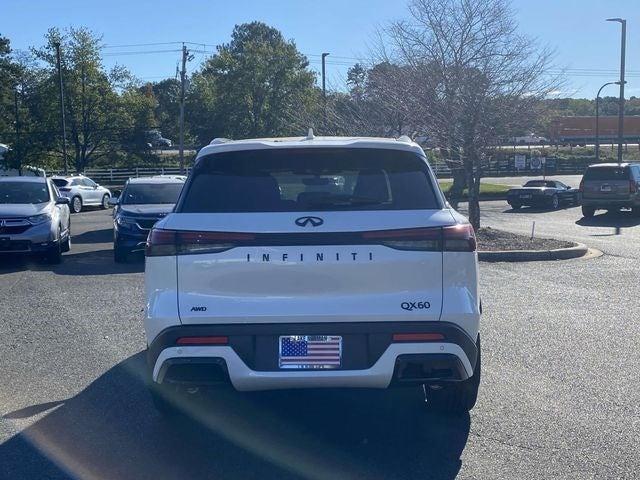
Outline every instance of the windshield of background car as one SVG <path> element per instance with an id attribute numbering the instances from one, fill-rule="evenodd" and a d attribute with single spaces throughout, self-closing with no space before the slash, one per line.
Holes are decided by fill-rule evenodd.
<path id="1" fill-rule="evenodd" d="M 388 149 L 280 149 L 227 152 L 211 155 L 200 160 L 177 211 L 186 213 L 261 212 L 286 211 L 366 210 L 408 210 L 441 208 L 427 165 L 423 158 L 413 153 Z"/>
<path id="2" fill-rule="evenodd" d="M 63 179 L 52 179 L 53 183 L 58 187 L 63 187 L 67 186 L 68 182 L 67 180 Z"/>
<path id="3" fill-rule="evenodd" d="M 539 181 L 530 181 L 524 184 L 525 187 L 555 187 L 555 183 L 554 185 L 553 182 Z"/>
<path id="4" fill-rule="evenodd" d="M 49 194 L 47 186 L 44 182 L 0 182 L 0 204 L 34 204 L 49 202 Z"/>
<path id="5" fill-rule="evenodd" d="M 604 181 L 629 180 L 629 170 L 625 167 L 599 167 L 597 168 L 591 168 L 587 170 L 584 176 L 584 181 L 597 181 L 599 180 Z"/>
<path id="6" fill-rule="evenodd" d="M 184 184 L 182 183 L 158 183 L 144 184 L 129 184 L 123 193 L 121 198 L 122 204 L 175 204 Z"/>

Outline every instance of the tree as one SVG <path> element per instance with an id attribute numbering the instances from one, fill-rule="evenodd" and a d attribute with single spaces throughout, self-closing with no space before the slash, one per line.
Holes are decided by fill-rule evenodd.
<path id="1" fill-rule="evenodd" d="M 123 141 L 130 141 L 130 130 L 135 122 L 133 117 L 142 115 L 149 122 L 149 113 L 140 114 L 139 108 L 152 109 L 151 102 L 146 102 L 143 93 L 138 92 L 136 82 L 126 69 L 116 66 L 110 71 L 105 71 L 100 54 L 101 38 L 86 28 L 70 28 L 63 32 L 53 28 L 46 34 L 46 46 L 32 51 L 36 58 L 45 64 L 46 78 L 39 86 L 38 95 L 42 101 L 39 116 L 40 123 L 52 131 L 59 131 L 58 78 L 56 64 L 55 43 L 61 43 L 61 62 L 64 81 L 65 109 L 68 139 L 75 169 L 78 173 L 93 162 L 114 155 L 120 150 Z M 55 148 L 61 153 L 60 138 Z M 139 129 L 145 128 L 138 124 Z"/>
<path id="2" fill-rule="evenodd" d="M 203 80 L 215 85 L 217 130 L 218 134 L 234 138 L 267 136 L 287 134 L 300 134 L 307 125 L 302 125 L 306 118 L 304 114 L 310 107 L 309 100 L 312 95 L 315 79 L 314 74 L 308 68 L 308 60 L 298 51 L 293 41 L 286 41 L 279 31 L 260 22 L 254 22 L 236 26 L 233 32 L 231 42 L 217 47 L 217 53 L 207 60 L 200 74 Z"/>
<path id="3" fill-rule="evenodd" d="M 558 81 L 548 74 L 553 54 L 547 49 L 538 47 L 534 41 L 520 34 L 513 13 L 507 0 L 411 0 L 409 6 L 410 20 L 393 22 L 385 33 L 389 42 L 387 59 L 403 68 L 396 71 L 396 84 L 405 89 L 404 102 L 411 113 L 412 123 L 425 132 L 440 146 L 445 148 L 454 158 L 459 157 L 459 175 L 455 183 L 465 182 L 469 193 L 469 218 L 475 229 L 480 228 L 479 186 L 483 168 L 494 147 L 532 123 L 539 116 L 543 106 L 542 101 L 550 92 L 558 87 Z"/>

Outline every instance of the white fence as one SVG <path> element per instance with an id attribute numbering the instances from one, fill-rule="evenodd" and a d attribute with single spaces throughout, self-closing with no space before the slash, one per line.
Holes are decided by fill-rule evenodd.
<path id="1" fill-rule="evenodd" d="M 130 178 L 144 177 L 158 175 L 175 175 L 188 174 L 190 168 L 186 168 L 186 173 L 181 173 L 179 167 L 137 167 L 128 169 L 103 169 L 95 168 L 87 169 L 81 173 L 90 178 L 96 182 L 103 185 L 116 187 L 124 185 L 126 181 Z M 49 174 L 59 175 L 63 172 L 46 172 Z"/>

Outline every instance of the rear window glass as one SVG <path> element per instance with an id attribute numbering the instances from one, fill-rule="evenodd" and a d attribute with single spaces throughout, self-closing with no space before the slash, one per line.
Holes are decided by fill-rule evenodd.
<path id="1" fill-rule="evenodd" d="M 550 181 L 534 180 L 533 181 L 529 181 L 523 186 L 528 187 L 549 187 L 553 188 L 556 186 L 554 182 Z"/>
<path id="2" fill-rule="evenodd" d="M 137 183 L 128 185 L 122 195 L 122 204 L 174 204 L 177 200 L 184 184 L 182 183 L 159 183 L 147 184 Z"/>
<path id="3" fill-rule="evenodd" d="M 585 172 L 584 179 L 586 181 L 593 181 L 604 180 L 608 181 L 623 180 L 629 180 L 629 169 L 625 167 L 598 167 L 596 168 L 590 168 Z"/>
<path id="4" fill-rule="evenodd" d="M 63 187 L 67 185 L 68 183 L 68 181 L 64 179 L 52 179 L 53 183 L 58 187 Z"/>
<path id="5" fill-rule="evenodd" d="M 281 149 L 228 152 L 211 155 L 200 160 L 177 211 L 186 213 L 263 212 L 284 211 L 393 210 L 438 209 L 440 205 L 429 176 L 429 171 L 423 159 L 413 153 L 394 150 L 370 149 Z"/>

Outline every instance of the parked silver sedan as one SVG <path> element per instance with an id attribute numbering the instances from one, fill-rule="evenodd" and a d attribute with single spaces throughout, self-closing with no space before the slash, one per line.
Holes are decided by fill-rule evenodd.
<path id="1" fill-rule="evenodd" d="M 43 177 L 22 177 L 0 177 L 0 254 L 10 254 L 21 253 L 42 255 L 49 263 L 59 263 L 63 252 L 69 251 L 71 247 L 71 237 L 69 199 L 65 197 L 60 196 L 55 186 L 50 180 Z"/>
<path id="2" fill-rule="evenodd" d="M 61 195 L 70 199 L 70 208 L 73 213 L 80 213 L 85 206 L 99 206 L 104 209 L 108 208 L 111 195 L 110 190 L 101 186 L 89 178 L 82 175 L 75 175 L 71 176 L 53 176 L 52 180 L 58 189 Z"/>

